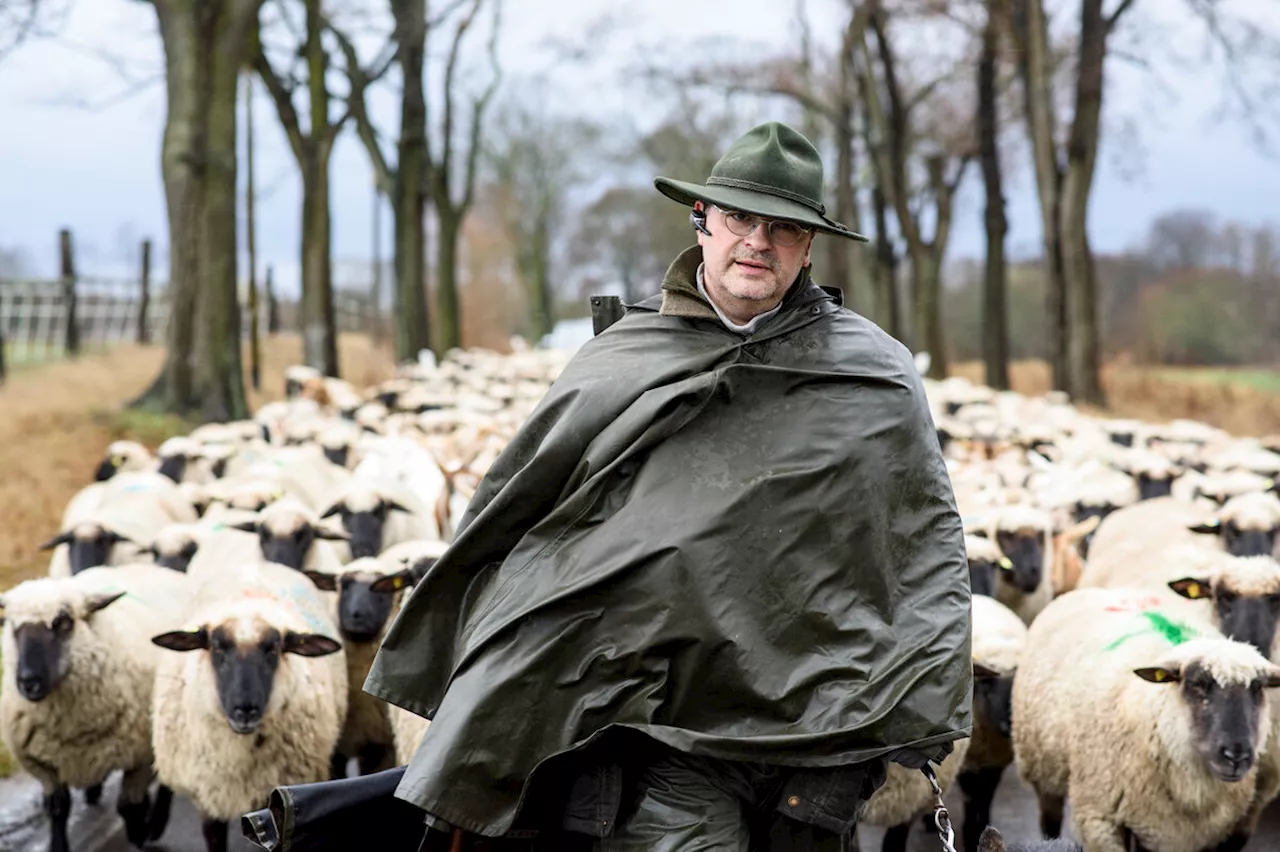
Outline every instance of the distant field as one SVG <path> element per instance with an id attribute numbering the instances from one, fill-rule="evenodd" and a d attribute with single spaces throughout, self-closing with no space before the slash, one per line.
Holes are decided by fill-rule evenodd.
<path id="1" fill-rule="evenodd" d="M 1265 393 L 1280 394 L 1280 370 L 1237 368 L 1156 368 L 1152 371 L 1161 378 L 1173 381 L 1184 381 L 1215 384 L 1235 384 Z"/>

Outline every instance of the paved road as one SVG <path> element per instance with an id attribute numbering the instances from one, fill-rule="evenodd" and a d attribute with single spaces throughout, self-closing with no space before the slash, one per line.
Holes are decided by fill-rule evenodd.
<path id="1" fill-rule="evenodd" d="M 41 812 L 39 787 L 28 776 L 0 780 L 0 852 L 43 852 L 47 849 L 48 829 Z M 123 835 L 123 827 L 113 808 L 119 780 L 114 777 L 108 784 L 100 806 L 89 808 L 78 793 L 73 797 L 71 840 L 73 852 L 135 852 Z M 1006 774 L 993 807 L 993 822 L 1011 841 L 1035 839 L 1038 835 L 1035 800 L 1028 788 L 1018 780 L 1014 770 Z M 167 831 L 159 842 L 147 847 L 154 852 L 205 852 L 197 814 L 189 801 L 177 798 Z M 1259 833 L 1246 848 L 1246 852 L 1272 852 L 1280 848 L 1280 807 L 1278 803 L 1267 812 Z M 937 839 L 916 826 L 912 833 L 909 852 L 937 852 L 941 848 Z M 879 829 L 864 827 L 859 831 L 862 852 L 879 852 L 882 833 Z M 233 832 L 229 852 L 255 852 L 259 848 L 240 837 L 237 826 Z M 958 829 L 961 821 L 959 797 L 954 795 L 947 797 Z"/>

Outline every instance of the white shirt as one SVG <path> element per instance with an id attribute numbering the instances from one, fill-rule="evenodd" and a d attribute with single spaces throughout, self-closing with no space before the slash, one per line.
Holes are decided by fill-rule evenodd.
<path id="1" fill-rule="evenodd" d="M 705 287 L 703 272 L 704 264 L 699 263 L 696 273 L 696 285 L 699 292 L 706 301 L 710 304 L 725 327 L 736 333 L 747 335 L 754 333 L 758 326 L 772 317 L 780 310 L 781 302 L 771 310 L 755 316 L 748 323 L 741 325 L 735 324 L 727 317 L 710 297 Z"/>

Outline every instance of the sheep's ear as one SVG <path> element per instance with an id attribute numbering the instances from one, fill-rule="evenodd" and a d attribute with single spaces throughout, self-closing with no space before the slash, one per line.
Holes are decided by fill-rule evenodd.
<path id="1" fill-rule="evenodd" d="M 387 511 L 398 511 L 407 513 L 411 513 L 410 509 L 404 506 L 398 501 L 388 499 L 384 499 L 384 506 Z"/>
<path id="2" fill-rule="evenodd" d="M 1072 542 L 1077 541 L 1093 533 L 1098 527 L 1103 520 L 1100 516 L 1095 515 L 1070 527 L 1065 533 Z"/>
<path id="3" fill-rule="evenodd" d="M 975 679 L 999 679 L 1000 673 L 984 665 L 975 662 L 973 665 L 973 675 Z"/>
<path id="4" fill-rule="evenodd" d="M 154 544 L 139 547 L 139 555 L 144 555 L 152 557 L 154 559 L 158 559 L 160 554 Z"/>
<path id="5" fill-rule="evenodd" d="M 327 572 L 315 571 L 304 571 L 303 573 L 308 577 L 319 590 L 332 592 L 337 590 L 338 576 Z"/>
<path id="6" fill-rule="evenodd" d="M 329 655 L 342 649 L 341 643 L 331 638 L 319 634 L 299 633 L 292 631 L 285 633 L 283 651 L 307 657 L 319 657 Z"/>
<path id="7" fill-rule="evenodd" d="M 324 526 L 316 526 L 314 529 L 316 538 L 321 539 L 335 541 L 350 541 L 350 535 L 344 531 L 337 530 Z"/>
<path id="8" fill-rule="evenodd" d="M 993 826 L 988 825 L 983 831 L 978 842 L 978 852 L 1006 852 L 1006 847 L 1003 837 L 999 831 Z"/>
<path id="9" fill-rule="evenodd" d="M 153 644 L 166 649 L 183 652 L 206 649 L 209 647 L 208 631 L 203 627 L 196 630 L 188 631 L 174 631 L 154 636 L 151 640 Z"/>
<path id="10" fill-rule="evenodd" d="M 1188 525 L 1188 529 L 1193 533 L 1202 534 L 1219 534 L 1221 527 L 1221 523 L 1218 518 L 1204 523 Z"/>
<path id="11" fill-rule="evenodd" d="M 327 508 L 320 516 L 321 519 L 325 519 L 336 516 L 341 513 L 343 506 L 342 502 L 337 502 Z"/>
<path id="12" fill-rule="evenodd" d="M 258 521 L 254 519 L 227 524 L 224 528 L 252 533 L 258 532 Z"/>
<path id="13" fill-rule="evenodd" d="M 1273 666 L 1267 674 L 1263 682 L 1263 686 L 1268 689 L 1280 687 L 1280 667 Z"/>
<path id="14" fill-rule="evenodd" d="M 1141 678 L 1153 683 L 1177 683 L 1181 681 L 1181 672 L 1177 669 L 1165 667 L 1150 667 L 1135 669 L 1134 673 Z"/>
<path id="15" fill-rule="evenodd" d="M 410 570 L 414 576 L 414 583 L 421 581 L 434 565 L 438 561 L 436 557 L 423 557 L 412 564 Z"/>
<path id="16" fill-rule="evenodd" d="M 62 544 L 69 544 L 73 539 L 73 534 L 69 531 L 59 533 L 59 534 L 40 545 L 39 550 L 44 551 L 51 550 Z"/>
<path id="17" fill-rule="evenodd" d="M 370 586 L 371 591 L 378 592 L 396 592 L 413 585 L 416 579 L 411 569 L 378 578 Z"/>
<path id="18" fill-rule="evenodd" d="M 86 597 L 86 608 L 87 614 L 91 614 L 105 608 L 109 605 L 125 595 L 125 591 L 117 592 L 105 592 L 92 594 Z"/>
<path id="19" fill-rule="evenodd" d="M 1213 598 L 1211 583 L 1207 580 L 1187 577 L 1169 582 L 1169 587 L 1184 598 L 1195 600 Z"/>

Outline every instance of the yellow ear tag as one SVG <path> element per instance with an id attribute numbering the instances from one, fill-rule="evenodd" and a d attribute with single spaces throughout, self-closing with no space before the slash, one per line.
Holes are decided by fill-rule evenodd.
<path id="1" fill-rule="evenodd" d="M 273 493 L 272 498 L 274 500 L 278 500 L 282 499 L 285 495 L 284 490 L 278 490 Z"/>
<path id="2" fill-rule="evenodd" d="M 402 577 L 397 577 L 395 581 L 395 589 L 399 590 L 405 587 L 405 579 Z"/>
<path id="3" fill-rule="evenodd" d="M 114 455 L 110 457 L 110 462 L 113 466 L 117 467 L 121 466 L 124 460 L 123 456 L 119 455 Z"/>
<path id="4" fill-rule="evenodd" d="M 1000 567 L 1005 570 L 1008 571 L 1013 569 L 1013 564 L 1011 560 L 1007 557 L 1001 557 L 999 561 Z"/>
<path id="5" fill-rule="evenodd" d="M 1153 673 L 1154 682 L 1161 683 L 1169 680 L 1169 674 L 1164 669 L 1156 669 Z"/>
<path id="6" fill-rule="evenodd" d="M 1199 583 L 1192 583 L 1187 585 L 1185 590 L 1187 598 L 1196 599 L 1203 597 L 1203 589 Z"/>

